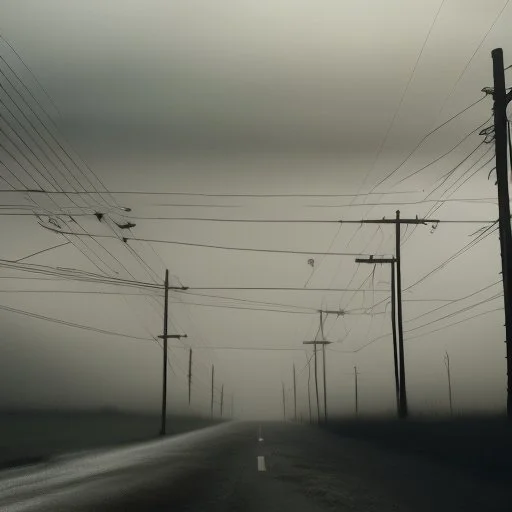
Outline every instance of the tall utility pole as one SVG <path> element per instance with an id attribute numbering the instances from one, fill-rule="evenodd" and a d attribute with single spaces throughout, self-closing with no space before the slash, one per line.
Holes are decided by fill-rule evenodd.
<path id="1" fill-rule="evenodd" d="M 388 263 L 391 267 L 391 317 L 393 341 L 393 357 L 394 365 L 395 387 L 396 400 L 397 414 L 400 415 L 400 403 L 399 399 L 400 395 L 399 372 L 398 363 L 397 344 L 396 321 L 396 294 L 395 271 L 396 258 L 375 258 L 371 256 L 368 258 L 355 258 L 356 263 L 383 264 Z"/>
<path id="2" fill-rule="evenodd" d="M 399 370 L 399 417 L 405 419 L 408 415 L 407 397 L 406 390 L 405 367 L 402 309 L 401 270 L 401 253 L 400 249 L 401 243 L 400 237 L 402 225 L 427 225 L 428 223 L 435 224 L 440 221 L 433 219 L 422 219 L 418 218 L 400 219 L 400 210 L 396 210 L 396 219 L 365 219 L 358 221 L 353 220 L 349 221 L 339 221 L 343 223 L 372 224 L 395 224 L 395 234 L 396 250 L 395 254 L 396 274 L 396 302 L 398 329 L 398 348 Z"/>
<path id="3" fill-rule="evenodd" d="M 398 331 L 399 370 L 399 380 L 400 384 L 399 391 L 399 415 L 402 419 L 408 417 L 408 411 L 405 376 L 405 364 L 404 345 L 403 330 L 401 277 L 401 234 L 400 211 L 396 210 L 396 225 L 395 223 L 396 234 L 395 238 L 396 246 L 395 259 L 396 257 L 396 287 L 397 309 Z"/>
<path id="4" fill-rule="evenodd" d="M 294 417 L 296 423 L 297 421 L 297 406 L 296 387 L 296 379 L 295 362 L 293 365 L 293 376 L 294 396 Z"/>
<path id="5" fill-rule="evenodd" d="M 283 412 L 283 416 L 285 422 L 286 420 L 286 408 L 285 389 L 284 384 L 282 381 L 282 396 Z"/>
<path id="6" fill-rule="evenodd" d="M 395 380 L 395 388 L 396 400 L 397 414 L 399 414 L 400 408 L 400 385 L 398 363 L 397 343 L 396 308 L 396 286 L 395 265 L 396 261 L 391 262 L 391 307 L 392 327 L 393 349 L 394 372 Z"/>
<path id="7" fill-rule="evenodd" d="M 448 352 L 445 352 L 445 364 L 447 371 L 448 387 L 449 399 L 450 415 L 453 416 L 452 394 L 451 379 L 450 364 L 450 360 Z"/>
<path id="8" fill-rule="evenodd" d="M 318 372 L 317 349 L 317 345 L 322 345 L 323 365 L 323 380 L 324 414 L 324 421 L 327 422 L 327 391 L 326 368 L 326 361 L 325 346 L 332 343 L 332 342 L 325 340 L 323 324 L 323 315 L 333 314 L 340 315 L 344 314 L 343 310 L 329 311 L 319 310 L 320 318 L 320 330 L 322 339 L 320 340 L 315 339 L 311 341 L 304 341 L 303 344 L 310 344 L 314 345 L 314 350 L 313 354 L 314 360 L 314 370 L 317 410 L 317 421 L 320 422 L 320 406 L 318 382 Z M 308 395 L 310 411 L 310 423 L 311 421 L 310 386 L 309 388 L 310 373 L 308 375 Z M 308 372 L 310 372 L 310 368 L 308 362 Z"/>
<path id="9" fill-rule="evenodd" d="M 212 363 L 212 368 L 211 391 L 211 417 L 213 420 L 214 414 L 214 366 Z"/>
<path id="10" fill-rule="evenodd" d="M 220 415 L 222 419 L 223 416 L 223 411 L 224 393 L 224 384 L 222 384 L 221 391 L 220 411 Z"/>
<path id="11" fill-rule="evenodd" d="M 309 422 L 311 425 L 312 421 L 311 400 L 310 379 L 311 381 L 311 368 L 310 361 L 311 363 L 311 358 L 308 359 L 307 354 L 306 352 L 306 357 L 308 369 L 308 397 L 309 417 Z"/>
<path id="12" fill-rule="evenodd" d="M 317 406 L 317 420 L 320 424 L 320 408 L 319 393 L 318 384 L 317 351 L 317 345 L 325 346 L 326 345 L 331 344 L 331 341 L 321 340 L 314 340 L 310 341 L 304 341 L 303 344 L 308 345 L 314 345 L 314 355 L 313 353 L 315 368 L 314 376 L 315 380 L 315 386 Z M 324 374 L 325 376 L 325 369 Z"/>
<path id="13" fill-rule="evenodd" d="M 512 235 L 511 231 L 507 163 L 507 119 L 506 108 L 512 97 L 511 92 L 506 93 L 503 53 L 501 48 L 492 50 L 494 87 L 493 91 L 494 107 L 495 154 L 499 209 L 499 228 L 504 296 L 505 323 L 506 335 L 507 383 L 507 416 L 512 419 L 512 304 L 511 300 L 512 286 Z"/>
<path id="14" fill-rule="evenodd" d="M 318 377 L 317 354 L 317 339 L 309 342 L 302 342 L 305 344 L 313 344 L 314 354 L 313 352 L 314 364 L 314 371 L 315 389 L 316 394 L 317 416 L 317 422 L 320 423 L 320 405 L 319 400 Z"/>
<path id="15" fill-rule="evenodd" d="M 188 402 L 190 406 L 191 400 L 191 393 L 192 373 L 192 348 L 190 348 L 189 351 L 189 362 L 188 381 Z"/>
<path id="16" fill-rule="evenodd" d="M 358 413 L 358 375 L 357 368 L 358 367 L 354 366 L 355 387 L 355 414 L 357 417 Z"/>
<path id="17" fill-rule="evenodd" d="M 170 288 L 169 285 L 169 272 L 167 269 L 165 273 L 164 290 L 164 308 L 163 331 L 163 335 L 157 337 L 163 340 L 163 381 L 162 396 L 161 419 L 161 424 L 160 435 L 166 435 L 166 418 L 167 396 L 167 376 L 168 354 L 168 339 L 177 339 L 186 338 L 188 335 L 168 335 L 168 293 Z M 174 286 L 173 289 L 177 289 Z"/>
<path id="18" fill-rule="evenodd" d="M 322 346 L 323 370 L 323 377 L 324 399 L 324 422 L 327 423 L 327 397 L 326 374 L 326 360 L 325 347 L 325 343 L 323 343 Z M 324 312 L 320 311 L 320 325 L 321 329 L 322 341 L 325 341 L 324 330 L 323 317 L 323 313 Z"/>

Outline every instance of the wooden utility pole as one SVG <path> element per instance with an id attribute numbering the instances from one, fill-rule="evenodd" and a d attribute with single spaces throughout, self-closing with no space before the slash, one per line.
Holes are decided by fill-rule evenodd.
<path id="1" fill-rule="evenodd" d="M 318 377 L 318 372 L 317 351 L 317 347 L 316 338 L 315 336 L 314 345 L 314 370 L 315 390 L 316 394 L 317 414 L 317 422 L 320 423 L 320 405 L 319 398 Z"/>
<path id="2" fill-rule="evenodd" d="M 224 384 L 222 384 L 221 391 L 220 411 L 220 415 L 222 419 L 223 416 L 223 411 L 224 393 Z"/>
<path id="3" fill-rule="evenodd" d="M 400 385 L 398 363 L 398 356 L 396 320 L 396 285 L 395 266 L 396 260 L 391 263 L 391 307 L 392 327 L 393 349 L 394 373 L 397 414 L 399 414 L 400 408 Z"/>
<path id="4" fill-rule="evenodd" d="M 293 365 L 293 377 L 294 397 L 294 417 L 296 423 L 297 421 L 297 405 L 296 386 L 296 377 L 295 362 Z"/>
<path id="5" fill-rule="evenodd" d="M 332 343 L 330 341 L 320 340 L 315 340 L 309 341 L 304 341 L 303 344 L 308 345 L 314 345 L 314 354 L 313 354 L 315 366 L 315 370 L 314 374 L 315 380 L 315 385 L 317 404 L 317 420 L 320 424 L 320 404 L 319 395 L 318 382 L 317 359 L 317 345 L 325 346 Z"/>
<path id="6" fill-rule="evenodd" d="M 167 341 L 168 331 L 168 307 L 169 273 L 167 268 L 165 272 L 164 291 L 164 308 L 163 331 L 163 342 L 164 346 L 163 353 L 163 381 L 162 400 L 161 423 L 161 428 L 160 435 L 166 435 L 166 416 L 167 394 L 167 361 L 168 353 L 167 355 L 168 345 Z"/>
<path id="7" fill-rule="evenodd" d="M 452 394 L 451 381 L 450 360 L 448 352 L 445 352 L 445 364 L 447 371 L 448 387 L 449 399 L 450 415 L 453 416 Z"/>
<path id="8" fill-rule="evenodd" d="M 309 420 L 310 424 L 312 423 L 312 419 L 311 400 L 311 392 L 310 388 L 311 372 L 311 368 L 310 361 L 311 363 L 311 358 L 308 359 L 307 354 L 306 352 L 306 357 L 308 369 L 308 398 L 309 416 Z"/>
<path id="9" fill-rule="evenodd" d="M 326 374 L 326 363 L 325 344 L 322 344 L 323 371 L 323 377 L 324 399 L 324 422 L 327 423 L 327 397 Z M 325 341 L 324 331 L 323 316 L 323 311 L 320 311 L 320 325 L 321 329 L 322 341 Z"/>
<path id="10" fill-rule="evenodd" d="M 396 222 L 395 226 L 396 232 L 395 240 L 396 244 L 396 251 L 395 255 L 396 261 L 396 287 L 397 309 L 398 331 L 399 372 L 399 380 L 400 384 L 399 391 L 399 416 L 405 419 L 408 415 L 408 410 L 406 389 L 405 370 L 404 340 L 403 333 L 402 302 L 401 277 L 401 234 L 400 211 L 396 210 Z"/>
<path id="11" fill-rule="evenodd" d="M 315 336 L 315 340 L 302 342 L 305 344 L 310 344 L 314 345 L 314 351 L 313 355 L 314 359 L 314 367 L 315 371 L 314 375 L 315 379 L 315 385 L 317 409 L 317 421 L 320 422 L 320 404 L 318 382 L 317 345 L 322 345 L 323 365 L 323 375 L 324 417 L 324 421 L 327 422 L 327 390 L 326 367 L 326 362 L 325 345 L 333 343 L 325 340 L 323 320 L 323 314 L 335 314 L 339 316 L 344 314 L 343 310 L 329 311 L 319 310 L 320 318 L 320 330 L 322 339 L 318 341 Z M 311 422 L 311 411 L 310 388 L 310 365 L 308 361 L 308 398 L 309 402 L 310 424 Z"/>
<path id="12" fill-rule="evenodd" d="M 355 415 L 358 416 L 358 375 L 357 368 L 358 367 L 354 366 L 355 387 Z"/>
<path id="13" fill-rule="evenodd" d="M 395 271 L 396 258 L 375 258 L 371 256 L 368 258 L 356 258 L 356 263 L 383 264 L 390 264 L 391 268 L 391 318 L 393 341 L 393 357 L 394 365 L 395 387 L 396 400 L 397 414 L 400 415 L 400 401 L 399 403 L 400 391 L 398 362 L 397 345 L 396 320 L 396 294 Z"/>
<path id="14" fill-rule="evenodd" d="M 283 412 L 283 416 L 285 422 L 286 420 L 286 408 L 285 389 L 284 384 L 282 381 L 282 396 Z"/>
<path id="15" fill-rule="evenodd" d="M 339 221 L 343 223 L 372 224 L 395 224 L 395 239 L 396 247 L 395 251 L 396 277 L 396 302 L 398 329 L 398 348 L 399 370 L 399 418 L 406 418 L 408 415 L 408 411 L 406 387 L 405 370 L 404 342 L 403 331 L 402 304 L 401 273 L 401 241 L 400 237 L 401 233 L 401 225 L 425 225 L 428 223 L 435 224 L 440 221 L 433 219 L 421 219 L 417 217 L 412 219 L 400 219 L 400 210 L 396 210 L 396 219 L 364 219 L 360 221 Z"/>
<path id="16" fill-rule="evenodd" d="M 494 87 L 493 92 L 494 110 L 495 157 L 498 194 L 499 218 L 499 228 L 504 296 L 505 323 L 506 335 L 507 383 L 507 416 L 512 419 L 512 304 L 511 300 L 512 286 L 512 235 L 511 231 L 507 163 L 507 117 L 506 108 L 512 97 L 511 91 L 506 92 L 503 53 L 501 48 L 492 50 Z"/>
<path id="17" fill-rule="evenodd" d="M 164 293 L 164 308 L 163 331 L 163 335 L 157 337 L 163 340 L 163 373 L 161 419 L 161 424 L 160 435 L 166 435 L 166 417 L 167 395 L 167 376 L 168 354 L 168 339 L 179 339 L 188 337 L 185 335 L 168 335 L 168 293 L 170 288 L 169 285 L 169 271 L 165 270 Z"/>
<path id="18" fill-rule="evenodd" d="M 211 391 L 211 417 L 213 420 L 214 414 L 214 366 L 212 363 L 212 368 Z"/>
<path id="19" fill-rule="evenodd" d="M 192 348 L 190 348 L 189 353 L 189 362 L 188 381 L 188 402 L 190 406 L 191 400 L 191 393 L 192 373 Z"/>

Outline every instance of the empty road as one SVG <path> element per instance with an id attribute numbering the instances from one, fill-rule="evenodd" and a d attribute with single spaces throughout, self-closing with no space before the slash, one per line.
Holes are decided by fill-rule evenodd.
<path id="1" fill-rule="evenodd" d="M 427 461 L 382 450 L 368 443 L 337 436 L 315 428 L 275 423 L 243 423 L 233 422 L 186 434 L 125 447 L 62 457 L 46 464 L 3 471 L 0 475 L 0 510 L 5 512 L 40 511 L 233 511 L 254 512 L 379 511 L 482 511 L 509 510 L 510 492 L 506 483 L 486 481 L 452 468 L 439 466 Z"/>

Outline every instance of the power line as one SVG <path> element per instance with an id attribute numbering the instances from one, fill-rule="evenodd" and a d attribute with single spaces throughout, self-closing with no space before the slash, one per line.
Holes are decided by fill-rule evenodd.
<path id="1" fill-rule="evenodd" d="M 488 36 L 494 27 L 508 5 L 511 0 L 506 0 L 502 8 L 498 13 L 493 22 L 489 28 L 486 32 L 478 45 L 466 64 L 459 75 L 452 89 L 446 99 L 444 103 L 445 104 L 455 91 L 462 78 L 465 74 L 472 62 L 478 52 L 483 45 Z"/>
<path id="2" fill-rule="evenodd" d="M 472 309 L 478 306 L 499 298 L 503 296 L 503 293 L 498 293 L 498 294 L 466 307 L 462 309 L 448 314 L 442 317 L 425 323 L 419 326 L 414 327 L 404 332 L 409 333 L 422 328 L 457 315 L 461 313 Z"/>
<path id="3" fill-rule="evenodd" d="M 438 322 L 452 317 L 464 312 L 466 312 L 478 306 L 486 303 L 496 299 L 502 296 L 504 294 L 497 294 L 497 295 L 461 309 L 444 316 L 421 325 L 404 331 L 404 333 L 408 333 L 413 332 L 427 326 Z M 391 333 L 387 333 L 376 337 L 366 343 L 357 349 L 352 352 L 356 353 L 359 352 L 370 345 L 381 339 L 391 336 Z"/>
<path id="4" fill-rule="evenodd" d="M 292 347 L 252 347 L 230 346 L 196 346 L 196 344 L 193 348 L 194 350 L 198 349 L 219 350 L 226 350 L 249 351 L 304 351 L 304 348 Z M 183 348 L 181 347 L 170 347 L 173 348 Z"/>
<path id="5" fill-rule="evenodd" d="M 0 259 L 0 267 L 39 274 L 55 276 L 63 278 L 93 283 L 114 285 L 121 286 L 132 286 L 146 288 L 162 289 L 162 287 L 153 283 L 148 283 L 140 281 L 132 281 L 120 278 L 110 277 L 103 275 L 71 268 L 61 267 L 53 267 L 45 265 L 38 265 L 26 263 L 18 263 L 14 261 Z"/>
<path id="6" fill-rule="evenodd" d="M 196 296 L 203 297 L 212 298 L 230 301 L 235 302 L 248 303 L 254 305 L 274 306 L 288 308 L 293 309 L 297 309 L 308 310 L 318 312 L 318 308 L 312 308 L 304 306 L 295 305 L 277 302 L 262 301 L 258 301 L 249 299 L 245 299 L 236 297 L 232 297 L 222 296 L 214 294 L 195 293 L 187 291 L 182 292 L 182 295 L 189 296 Z"/>
<path id="7" fill-rule="evenodd" d="M 113 336 L 118 336 L 126 338 L 144 341 L 151 341 L 151 338 L 140 337 L 114 331 L 106 330 L 84 325 L 66 321 L 46 316 L 23 310 L 13 308 L 6 306 L 0 305 L 0 309 L 8 312 L 30 317 L 33 318 L 71 327 Z"/>
<path id="8" fill-rule="evenodd" d="M 15 260 L 17 264 L 18 263 L 25 260 L 38 255 L 70 244 L 70 242 L 69 241 L 64 243 L 52 246 L 53 247 L 46 248 L 30 254 L 19 259 Z"/>
<path id="9" fill-rule="evenodd" d="M 228 287 L 224 286 L 216 287 L 204 287 L 188 286 L 187 291 L 181 292 L 179 289 L 177 292 L 186 294 L 188 290 L 216 290 L 249 291 L 282 291 L 289 292 L 287 291 L 300 292 L 331 292 L 335 293 L 344 291 L 367 292 L 371 291 L 385 293 L 389 291 L 376 289 L 370 290 L 362 290 L 358 288 L 314 288 L 292 287 L 246 287 L 242 286 L 238 287 Z"/>
<path id="10" fill-rule="evenodd" d="M 18 103 L 2 84 L 0 84 L 0 88 L 20 113 L 24 120 L 37 135 L 42 142 L 69 173 L 72 178 L 81 186 L 80 182 L 76 178 L 65 163 L 54 149 L 48 142 L 41 132 L 28 117 Z M 59 168 L 48 154 L 34 138 L 12 110 L 11 110 L 3 100 L 1 102 L 13 118 L 36 145 L 58 172 L 73 189 L 73 187 Z M 16 93 L 43 127 L 47 133 L 54 137 L 48 130 L 46 126 L 42 121 L 40 117 L 33 109 L 23 96 L 0 68 L 0 73 L 7 81 Z M 46 195 L 46 191 L 42 192 Z"/>
<path id="11" fill-rule="evenodd" d="M 181 221 L 204 222 L 227 223 L 258 223 L 263 224 L 267 223 L 272 224 L 286 224 L 290 223 L 295 224 L 305 224 L 309 223 L 324 224 L 348 224 L 346 223 L 358 224 L 362 222 L 362 220 L 353 219 L 355 220 L 307 219 L 232 219 L 213 218 L 201 217 L 154 217 L 132 216 L 127 216 L 127 218 L 139 220 L 162 220 Z M 482 220 L 463 220 L 439 219 L 439 223 L 491 223 L 495 221 L 488 219 Z M 331 254 L 329 250 L 324 254 Z"/>
<path id="12" fill-rule="evenodd" d="M 458 117 L 463 114 L 482 101 L 488 96 L 486 94 L 463 109 L 427 133 L 400 164 L 400 165 L 391 171 L 388 175 L 375 185 L 374 190 L 379 186 L 385 182 L 401 169 L 402 167 L 423 144 L 429 137 L 435 133 L 440 129 L 454 120 Z"/>
<path id="13" fill-rule="evenodd" d="M 446 197 L 450 197 L 454 194 L 465 184 L 479 172 L 484 168 L 494 159 L 495 155 L 493 154 L 490 159 L 489 159 L 480 166 L 468 176 L 466 176 L 474 165 L 483 157 L 487 155 L 489 151 L 485 152 L 481 158 L 455 181 L 443 194 L 448 196 Z M 441 203 L 431 212 L 433 213 L 446 203 Z M 452 191 L 448 192 L 450 188 L 455 187 Z M 460 180 L 464 180 L 461 183 L 457 184 Z"/>
<path id="14" fill-rule="evenodd" d="M 324 255 L 333 256 L 360 256 L 360 253 L 329 253 L 314 251 L 285 250 L 239 247 L 196 243 L 158 239 L 152 239 L 129 237 L 124 237 L 123 242 L 132 241 L 138 241 L 152 243 L 159 243 L 175 245 L 197 247 L 232 251 L 251 252 L 282 254 Z M 54 229 L 47 226 L 41 225 L 44 228 L 57 233 L 74 235 L 80 237 L 105 238 L 117 238 L 110 235 L 90 234 L 81 234 Z"/>
<path id="15" fill-rule="evenodd" d="M 485 142 L 481 142 L 471 153 L 464 158 L 455 166 L 442 176 L 436 181 L 440 181 L 440 183 L 432 189 L 432 191 L 426 196 L 427 198 L 442 187 L 450 177 L 454 174 L 456 170 L 470 158 Z M 479 158 L 475 163 L 471 165 L 467 172 L 481 159 Z M 435 209 L 435 206 L 431 207 Z M 427 214 L 428 215 L 431 213 Z"/>
<path id="16" fill-rule="evenodd" d="M 73 157 L 64 147 L 48 127 L 48 126 L 34 110 L 30 104 L 9 79 L 4 72 L 0 68 L 0 72 L 16 92 L 39 122 L 46 132 L 63 153 L 92 187 L 100 196 L 100 197 L 108 207 L 109 204 L 103 197 Z M 28 93 L 56 130 L 58 133 L 58 129 L 52 119 L 38 100 L 16 72 L 5 60 L 1 55 L 0 58 L 7 66 L 11 72 L 22 86 Z M 73 174 L 69 168 L 60 158 L 43 137 L 36 131 L 40 137 L 56 156 L 59 160 L 73 177 L 80 187 L 86 190 L 77 178 Z M 86 166 L 90 172 L 94 175 L 98 182 L 101 182 L 94 172 L 87 166 Z"/>
<path id="17" fill-rule="evenodd" d="M 361 188 L 364 186 L 368 178 L 373 171 L 378 160 L 383 150 L 398 116 L 420 61 L 438 17 L 441 10 L 446 0 L 442 0 L 430 26 L 410 73 L 405 87 L 402 92 L 401 96 L 390 123 L 388 126 L 372 166 L 366 174 L 363 182 Z M 371 188 L 370 192 L 373 192 L 378 185 Z"/>
<path id="18" fill-rule="evenodd" d="M 362 206 L 390 206 L 411 205 L 415 205 L 429 203 L 435 203 L 440 202 L 445 203 L 449 202 L 458 203 L 486 203 L 497 204 L 496 198 L 464 198 L 444 199 L 438 198 L 440 199 L 424 199 L 415 201 L 395 202 L 363 203 L 347 205 L 302 205 L 306 208 L 346 208 L 350 207 L 352 208 Z"/>
<path id="19" fill-rule="evenodd" d="M 283 310 L 267 308 L 256 308 L 236 306 L 214 304 L 210 304 L 190 302 L 178 301 L 174 301 L 173 303 L 188 305 L 207 307 L 226 309 L 242 310 L 251 311 L 256 311 L 269 312 L 290 314 L 311 315 L 316 315 L 317 312 L 306 311 L 288 310 Z"/>
<path id="20" fill-rule="evenodd" d="M 73 163 L 79 171 L 89 182 L 93 186 L 94 190 L 98 192 L 98 191 L 94 186 L 87 176 L 83 172 L 72 156 L 67 152 L 57 139 L 53 135 L 45 124 L 41 119 L 34 111 L 24 96 L 19 92 L 11 81 L 7 77 L 4 73 L 0 71 L 12 87 L 18 94 L 38 120 L 46 131 L 50 136 L 57 144 L 60 148 Z M 49 144 L 46 140 L 32 123 L 26 117 L 24 113 L 16 102 L 10 94 L 2 87 L 2 88 L 14 104 L 29 123 L 30 125 L 39 136 L 42 140 L 65 167 L 69 172 L 70 170 L 67 166 Z M 46 116 L 52 121 L 38 101 L 34 96 L 30 90 L 24 83 L 23 81 L 2 57 L 2 59 L 17 79 L 38 105 Z M 118 263 L 123 267 L 130 276 L 135 279 L 133 275 L 128 270 L 120 261 L 118 258 L 117 258 L 101 244 L 95 240 L 93 241 L 97 244 L 106 252 Z M 33 139 L 27 130 L 20 124 L 22 127 L 43 152 L 48 159 L 49 157 L 43 148 L 41 148 L 35 139 Z M 36 156 L 31 149 L 23 140 L 20 135 L 16 131 L 16 133 L 20 139 L 32 153 Z M 103 264 L 110 268 L 91 248 L 87 248 L 91 251 L 103 262 Z M 89 171 L 94 175 L 97 180 L 101 183 L 101 181 L 89 167 Z M 9 109 L 10 113 L 16 121 L 17 119 L 13 112 Z M 76 246 L 84 255 L 90 259 L 83 250 Z M 38 158 L 39 162 L 48 170 L 42 161 Z M 71 184 L 65 177 L 61 172 L 61 174 L 71 186 Z M 79 185 L 81 185 L 79 181 L 73 176 Z M 96 266 L 95 262 L 90 261 Z M 103 196 L 99 196 L 104 200 Z M 108 201 L 104 203 L 108 205 Z M 75 205 L 77 204 L 73 201 L 72 201 Z M 85 231 L 83 227 L 79 226 Z M 115 202 L 114 198 L 111 196 L 114 201 Z M 86 190 L 83 186 L 81 187 Z M 8 109 L 7 105 L 3 104 L 7 107 Z M 83 244 L 86 246 L 88 244 Z M 72 241 L 68 239 L 68 241 Z"/>
<path id="21" fill-rule="evenodd" d="M 497 308 L 474 315 L 465 319 L 454 322 L 440 328 L 435 329 L 430 331 L 409 337 L 408 336 L 408 340 L 410 340 L 428 335 L 437 332 L 444 330 L 451 327 L 477 318 L 497 311 L 503 312 L 503 307 L 500 308 Z"/>
<path id="22" fill-rule="evenodd" d="M 418 174 L 424 170 L 438 162 L 447 156 L 451 153 L 461 145 L 472 135 L 488 122 L 490 121 L 491 117 L 489 118 L 473 130 L 466 134 L 463 138 L 447 151 L 441 155 L 432 160 L 427 164 L 416 170 L 410 173 L 395 184 L 401 183 L 405 181 Z M 480 142 L 478 146 L 454 168 L 456 169 L 458 167 L 477 150 L 485 143 Z"/>
<path id="23" fill-rule="evenodd" d="M 496 224 L 495 223 L 489 227 L 476 238 L 467 244 L 462 248 L 426 274 L 412 284 L 405 288 L 404 291 L 406 291 L 419 284 L 436 272 L 440 270 L 457 258 L 466 252 L 484 239 L 491 234 L 495 232 L 498 228 L 496 227 L 490 231 L 490 227 Z"/>
<path id="24" fill-rule="evenodd" d="M 493 233 L 498 230 L 498 226 L 491 230 L 491 227 L 498 223 L 496 221 L 495 223 L 481 231 L 477 237 L 473 240 L 457 251 L 442 262 L 436 267 L 423 276 L 412 284 L 405 288 L 403 291 L 407 291 L 416 286 L 425 280 L 429 277 L 443 268 L 447 265 L 452 261 L 457 258 L 482 241 L 486 238 Z M 390 299 L 389 295 L 387 298 L 383 299 L 372 306 L 374 308 Z"/>
<path id="25" fill-rule="evenodd" d="M 49 94 L 33 72 L 25 62 L 21 56 L 16 50 L 7 38 L 0 33 L 0 39 L 4 41 L 9 47 L 13 53 L 18 59 L 29 73 L 43 92 L 47 98 L 51 103 L 56 112 L 61 115 L 59 110 L 57 106 Z"/>
<path id="26" fill-rule="evenodd" d="M 147 297 L 154 297 L 155 294 L 144 293 L 126 292 L 113 292 L 98 290 L 99 291 L 91 290 L 60 290 L 56 289 L 48 290 L 33 289 L 13 290 L 1 290 L 0 288 L 0 293 L 12 294 L 21 293 L 40 293 L 63 294 L 76 294 L 83 295 L 81 294 L 106 295 L 126 296 Z"/>
<path id="27" fill-rule="evenodd" d="M 154 191 L 131 191 L 126 190 L 122 191 L 109 191 L 110 194 L 125 195 L 136 195 L 179 196 L 202 197 L 217 197 L 224 198 L 228 197 L 241 198 L 320 198 L 324 197 L 328 198 L 343 197 L 358 197 L 370 195 L 389 195 L 412 194 L 420 192 L 419 190 L 388 192 L 349 194 L 303 194 L 297 193 L 275 194 L 221 193 L 217 194 L 213 193 L 178 192 Z M 97 194 L 100 192 L 86 191 L 54 191 L 48 192 L 41 189 L 30 189 L 30 193 L 41 193 L 55 195 L 67 194 L 74 195 L 92 195 Z M 26 191 L 16 190 L 0 190 L 0 193 L 20 193 Z M 200 204 L 198 205 L 175 205 L 178 206 L 210 206 Z"/>

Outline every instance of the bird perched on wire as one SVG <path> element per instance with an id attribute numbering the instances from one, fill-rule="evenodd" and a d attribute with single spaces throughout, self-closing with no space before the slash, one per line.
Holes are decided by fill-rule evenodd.
<path id="1" fill-rule="evenodd" d="M 132 228 L 136 226 L 136 224 L 131 222 L 127 222 L 123 224 L 120 224 L 116 222 L 114 223 L 119 227 L 117 228 L 124 229 L 128 229 Z"/>

